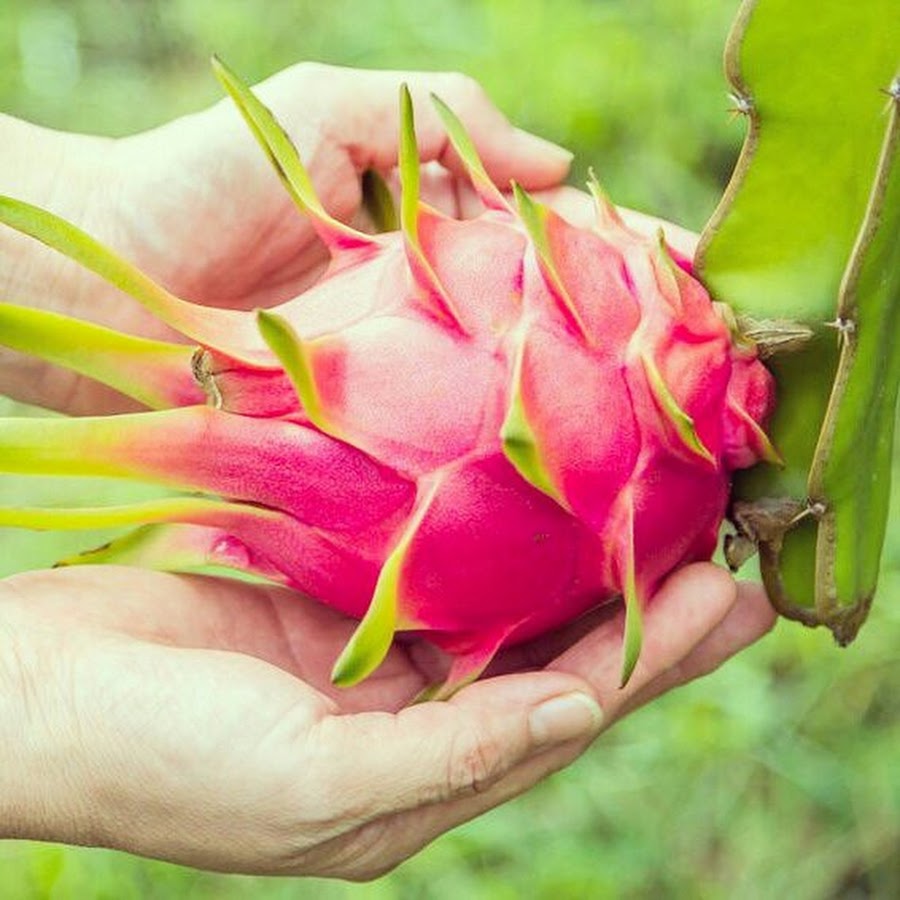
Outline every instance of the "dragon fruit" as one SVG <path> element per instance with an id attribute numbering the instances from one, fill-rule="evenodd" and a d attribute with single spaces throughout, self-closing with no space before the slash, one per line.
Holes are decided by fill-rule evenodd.
<path id="1" fill-rule="evenodd" d="M 71 510 L 19 509 L 0 511 L 0 525 L 71 527 L 139 523 L 137 531 L 68 562 L 115 562 L 174 569 L 214 563 L 291 586 L 361 621 L 333 669 L 335 683 L 352 685 L 379 666 L 398 631 L 425 637 L 454 658 L 440 697 L 480 674 L 499 648 L 540 635 L 621 596 L 626 608 L 622 677 L 626 681 L 640 652 L 642 606 L 675 567 L 712 556 L 726 508 L 732 471 L 776 455 L 763 430 L 774 396 L 771 376 L 695 278 L 689 261 L 628 228 L 592 178 L 597 225 L 579 229 L 517 187 L 507 196 L 490 181 L 461 124 L 439 100 L 434 101 L 485 209 L 475 220 L 450 219 L 422 203 L 410 94 L 401 93 L 400 230 L 367 234 L 332 218 L 319 201 L 295 150 L 266 107 L 218 60 L 216 71 L 293 196 L 331 252 L 329 270 L 309 291 L 275 308 L 253 312 L 206 308 L 177 298 L 69 224 L 9 197 L 0 202 L 0 220 L 70 255 L 131 294 L 195 346 L 118 336 L 97 326 L 67 321 L 64 340 L 59 317 L 6 304 L 0 310 L 0 340 L 89 374 L 156 409 L 150 412 L 84 419 L 7 419 L 0 429 L 0 468 L 6 471 L 108 475 L 159 483 L 190 493 L 125 507 Z"/>

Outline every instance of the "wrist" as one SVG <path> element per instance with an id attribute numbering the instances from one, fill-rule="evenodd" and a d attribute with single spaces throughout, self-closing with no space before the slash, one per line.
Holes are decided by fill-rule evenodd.
<path id="1" fill-rule="evenodd" d="M 38 754 L 31 727 L 37 711 L 29 687 L 33 682 L 34 654 L 22 623 L 14 610 L 20 599 L 13 587 L 5 581 L 0 581 L 0 839 L 41 839 L 43 835 L 36 813 L 43 801 L 36 758 Z"/>
<path id="2" fill-rule="evenodd" d="M 83 774 L 78 763 L 79 737 L 66 708 L 71 699 L 67 692 L 72 672 L 58 666 L 59 649 L 52 637 L 52 624 L 33 613 L 32 592 L 27 575 L 22 590 L 16 585 L 17 578 L 0 580 L 0 839 L 13 839 L 91 843 L 90 819 Z"/>

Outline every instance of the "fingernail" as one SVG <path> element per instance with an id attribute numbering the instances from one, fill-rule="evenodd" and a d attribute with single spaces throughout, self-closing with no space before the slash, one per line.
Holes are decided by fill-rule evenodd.
<path id="1" fill-rule="evenodd" d="M 595 734 L 599 731 L 603 720 L 602 710 L 593 698 L 584 693 L 577 691 L 556 697 L 541 704 L 532 711 L 529 718 L 529 725 L 533 741 L 536 746 L 563 743 L 570 740 Z"/>
<path id="2" fill-rule="evenodd" d="M 523 143 L 529 152 L 542 156 L 549 162 L 561 166 L 568 167 L 574 158 L 574 154 L 560 145 L 521 129 L 516 129 Z"/>

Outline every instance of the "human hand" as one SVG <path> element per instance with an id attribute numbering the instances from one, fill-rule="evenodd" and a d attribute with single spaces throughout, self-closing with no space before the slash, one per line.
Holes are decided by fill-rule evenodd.
<path id="1" fill-rule="evenodd" d="M 0 191 L 45 207 L 73 221 L 179 295 L 204 304 L 248 308 L 270 305 L 295 295 L 320 272 L 326 256 L 307 219 L 295 207 L 229 99 L 204 111 L 178 119 L 151 131 L 116 141 L 39 131 L 36 138 L 22 122 L 6 121 L 17 132 L 11 137 L 36 154 L 45 178 L 25 178 L 22 165 L 7 167 L 6 178 L 0 173 Z M 510 126 L 474 81 L 462 75 L 359 71 L 303 62 L 279 73 L 256 87 L 257 94 L 273 109 L 297 145 L 326 207 L 337 217 L 350 222 L 360 211 L 360 174 L 369 167 L 389 172 L 397 160 L 399 84 L 407 81 L 416 105 L 419 152 L 427 168 L 422 191 L 428 201 L 455 213 L 466 180 L 427 94 L 439 93 L 465 122 L 492 178 L 505 187 L 513 177 L 530 190 L 552 187 L 565 177 L 571 156 L 560 148 Z M 3 229 L 0 235 L 0 270 L 9 281 L 0 287 L 4 299 L 41 306 L 145 336 L 168 336 L 167 332 L 131 299 L 34 242 Z M 18 398 L 75 413 L 107 412 L 122 399 L 85 379 L 0 350 L 0 389 Z"/>
<path id="2" fill-rule="evenodd" d="M 771 613 L 760 591 L 743 587 L 739 598 L 728 575 L 705 563 L 683 569 L 665 585 L 646 610 L 644 655 L 626 690 L 617 689 L 621 616 L 609 616 L 545 670 L 489 678 L 463 689 L 449 701 L 407 704 L 434 676 L 432 655 L 421 645 L 396 645 L 383 666 L 364 683 L 350 690 L 336 689 L 327 681 L 331 663 L 355 625 L 332 610 L 281 589 L 204 578 L 89 567 L 29 573 L 0 582 L 0 817 L 4 836 L 106 846 L 202 868 L 239 872 L 322 875 L 365 880 L 387 871 L 447 830 L 517 795 L 582 752 L 598 731 L 657 694 L 713 668 L 771 626 Z M 537 649 L 509 651 L 506 666 L 521 667 Z M 605 705 L 602 727 L 591 704 L 594 696 Z"/>

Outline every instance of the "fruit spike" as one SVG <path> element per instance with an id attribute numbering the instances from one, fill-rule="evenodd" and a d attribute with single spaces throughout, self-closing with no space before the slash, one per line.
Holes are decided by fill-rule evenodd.
<path id="1" fill-rule="evenodd" d="M 144 525 L 100 547 L 60 560 L 55 566 L 64 567 L 87 565 L 125 565 L 160 571 L 190 572 L 207 570 L 212 566 L 233 570 L 243 576 L 249 575 L 266 581 L 287 585 L 289 580 L 276 568 L 251 552 L 247 546 L 227 529 L 219 527 L 177 523 Z"/>
<path id="2" fill-rule="evenodd" d="M 653 397 L 660 412 L 672 427 L 685 447 L 697 456 L 715 466 L 717 462 L 710 450 L 704 445 L 697 432 L 693 419 L 681 408 L 655 363 L 649 354 L 643 353 L 640 357 Z"/>
<path id="3" fill-rule="evenodd" d="M 15 201 L 0 202 L 0 220 L 44 241 L 107 278 L 202 346 L 173 350 L 84 325 L 79 333 L 100 353 L 93 362 L 65 347 L 56 319 L 46 349 L 35 332 L 49 318 L 8 311 L 8 343 L 133 392 L 145 362 L 155 387 L 143 400 L 185 404 L 178 408 L 105 418 L 0 420 L 0 472 L 104 475 L 150 482 L 211 497 L 175 497 L 124 508 L 7 511 L 0 520 L 29 527 L 145 523 L 139 530 L 65 563 L 119 563 L 177 570 L 215 563 L 293 587 L 360 621 L 334 668 L 335 683 L 353 685 L 379 667 L 398 631 L 413 632 L 453 656 L 446 681 L 426 693 L 443 698 L 482 672 L 500 648 L 539 637 L 602 604 L 624 599 L 623 684 L 638 663 L 643 606 L 674 567 L 711 556 L 724 513 L 731 473 L 765 453 L 762 429 L 772 403 L 772 381 L 750 345 L 736 340 L 700 285 L 664 257 L 657 243 L 625 227 L 596 186 L 598 230 L 577 228 L 515 186 L 512 205 L 492 186 L 459 120 L 437 103 L 451 140 L 488 210 L 472 220 L 448 219 L 420 203 L 418 158 L 409 91 L 400 91 L 400 230 L 368 237 L 336 221 L 325 212 L 293 147 L 267 109 L 219 62 L 215 68 L 299 205 L 309 214 L 333 253 L 351 253 L 348 264 L 331 267 L 309 291 L 267 311 L 243 312 L 198 307 L 169 293 L 95 241 L 56 217 Z M 179 359 L 183 368 L 168 389 L 155 383 Z M 201 386 L 216 408 L 195 405 Z M 391 212 L 382 185 L 378 208 Z M 687 519 L 671 513 L 690 506 Z"/>
<path id="4" fill-rule="evenodd" d="M 7 347 L 57 364 L 107 385 L 149 407 L 160 409 L 203 402 L 203 393 L 190 374 L 190 363 L 194 350 L 188 346 L 134 337 L 66 316 L 0 302 L 0 341 Z"/>
<path id="5" fill-rule="evenodd" d="M 482 202 L 488 208 L 509 213 L 510 207 L 506 199 L 488 175 L 471 139 L 458 117 L 440 98 L 432 93 L 431 98 L 440 117 L 453 147 L 466 169 L 468 175 Z"/>
<path id="6" fill-rule="evenodd" d="M 75 530 L 116 527 L 155 522 L 171 522 L 201 524 L 216 524 L 236 515 L 259 519 L 276 516 L 268 510 L 251 508 L 244 504 L 194 497 L 174 497 L 126 505 L 89 508 L 54 508 L 0 507 L 0 527 L 19 527 L 37 530 Z"/>
<path id="7" fill-rule="evenodd" d="M 554 262 L 547 231 L 548 218 L 557 215 L 534 199 L 515 182 L 512 186 L 520 218 L 531 239 L 541 272 L 554 296 L 568 320 L 572 323 L 580 336 L 587 341 L 589 338 L 588 331 L 574 302 L 561 279 Z"/>
<path id="8" fill-rule="evenodd" d="M 441 283 L 422 245 L 419 226 L 421 216 L 437 216 L 433 210 L 424 211 L 420 202 L 420 165 L 415 131 L 412 99 L 408 87 L 403 84 L 400 93 L 400 124 L 399 167 L 401 187 L 401 202 L 400 221 L 411 269 L 416 280 L 426 293 L 429 304 L 437 315 L 458 330 L 464 331 L 460 315 Z"/>
<path id="9" fill-rule="evenodd" d="M 376 239 L 333 218 L 325 209 L 315 191 L 312 181 L 291 140 L 270 111 L 217 56 L 212 56 L 213 69 L 220 82 L 229 94 L 258 142 L 268 157 L 297 206 L 309 216 L 319 236 L 333 253 L 346 249 L 372 249 L 378 246 Z"/>
<path id="10" fill-rule="evenodd" d="M 410 483 L 354 449 L 338 447 L 332 439 L 312 429 L 279 419 L 254 419 L 200 406 L 165 411 L 93 418 L 64 419 L 0 418 L 0 472 L 27 474 L 104 476 L 160 484 L 183 490 L 200 490 L 288 511 L 314 526 L 339 527 L 386 519 L 411 501 Z M 336 463 L 352 469 L 355 480 L 345 484 Z M 297 478 L 299 472 L 308 476 L 308 481 Z M 345 510 L 347 503 L 359 506 Z"/>
<path id="11" fill-rule="evenodd" d="M 362 205 L 369 215 L 376 232 L 386 232 L 399 230 L 400 225 L 399 217 L 391 190 L 382 175 L 376 169 L 367 169 L 362 175 Z"/>
<path id="12" fill-rule="evenodd" d="M 400 611 L 403 607 L 402 585 L 403 567 L 411 545 L 440 485 L 439 480 L 426 489 L 402 535 L 382 566 L 368 610 L 333 667 L 332 682 L 341 686 L 350 686 L 364 679 L 380 665 L 390 648 L 396 629 L 412 627 L 401 618 Z"/>
<path id="13" fill-rule="evenodd" d="M 523 364 L 527 341 L 523 338 L 518 345 L 513 366 L 511 396 L 506 414 L 501 427 L 500 436 L 503 453 L 525 480 L 564 506 L 565 505 L 542 460 L 537 438 L 529 421 L 524 402 L 522 381 L 523 377 Z"/>
<path id="14" fill-rule="evenodd" d="M 636 570 L 634 538 L 634 515 L 633 498 L 627 497 L 628 519 L 623 528 L 622 549 L 620 556 L 620 564 L 622 583 L 622 592 L 625 608 L 625 625 L 623 641 L 623 659 L 620 677 L 620 686 L 624 687 L 629 681 L 638 661 L 643 640 L 643 631 L 641 601 L 638 592 Z"/>
<path id="15" fill-rule="evenodd" d="M 280 362 L 293 385 L 304 411 L 312 424 L 324 433 L 335 434 L 335 429 L 329 425 L 322 409 L 319 393 L 315 383 L 309 348 L 295 332 L 288 321 L 279 315 L 260 309 L 257 313 L 257 322 L 264 339 Z"/>
<path id="16" fill-rule="evenodd" d="M 204 344 L 217 347 L 249 362 L 265 363 L 271 359 L 267 348 L 246 316 L 237 311 L 198 306 L 173 295 L 142 272 L 80 229 L 50 212 L 13 198 L 0 196 L 0 222 L 36 239 L 80 264 L 135 299 L 154 315 L 184 335 Z"/>
<path id="17" fill-rule="evenodd" d="M 596 216 L 596 227 L 601 230 L 624 228 L 624 222 L 610 199 L 602 187 L 593 170 L 589 169 L 587 185 L 594 201 Z"/>

